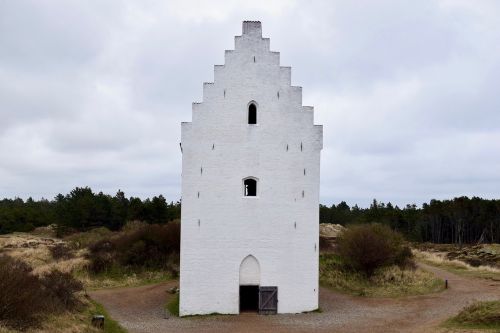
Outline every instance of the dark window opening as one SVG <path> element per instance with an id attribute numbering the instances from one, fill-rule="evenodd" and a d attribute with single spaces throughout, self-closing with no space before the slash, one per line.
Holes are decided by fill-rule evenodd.
<path id="1" fill-rule="evenodd" d="M 251 286 L 240 286 L 240 312 L 257 312 L 259 309 L 259 286 L 255 286 L 249 285 Z"/>
<path id="2" fill-rule="evenodd" d="M 244 195 L 247 196 L 256 196 L 257 190 L 257 181 L 254 179 L 245 179 L 244 182 Z"/>
<path id="3" fill-rule="evenodd" d="M 248 124 L 257 124 L 257 109 L 255 105 L 253 103 L 249 105 L 248 112 Z"/>

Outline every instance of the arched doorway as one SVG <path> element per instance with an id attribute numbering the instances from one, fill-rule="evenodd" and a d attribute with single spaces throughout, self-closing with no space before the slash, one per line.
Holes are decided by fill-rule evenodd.
<path id="1" fill-rule="evenodd" d="M 239 278 L 239 306 L 240 312 L 258 312 L 259 308 L 259 296 L 260 274 L 260 267 L 259 263 L 255 257 L 251 255 L 246 256 L 240 265 Z"/>

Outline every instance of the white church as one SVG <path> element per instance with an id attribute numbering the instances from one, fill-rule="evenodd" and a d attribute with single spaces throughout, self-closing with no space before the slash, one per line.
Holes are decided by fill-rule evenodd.
<path id="1" fill-rule="evenodd" d="M 235 49 L 225 51 L 225 64 L 214 67 L 214 82 L 203 84 L 203 102 L 192 104 L 192 122 L 183 122 L 181 127 L 182 175 L 181 257 L 180 266 L 180 316 L 217 313 L 234 315 L 244 311 L 254 311 L 262 314 L 297 313 L 318 309 L 319 201 L 320 155 L 322 148 L 322 125 L 314 125 L 313 106 L 302 106 L 302 87 L 291 85 L 291 67 L 280 66 L 280 54 L 270 50 L 270 39 L 262 37 L 261 22 L 243 21 L 243 35 L 235 37 Z"/>

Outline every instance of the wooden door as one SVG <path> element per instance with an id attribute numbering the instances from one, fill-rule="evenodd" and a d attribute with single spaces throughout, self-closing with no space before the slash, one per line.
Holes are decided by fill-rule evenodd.
<path id="1" fill-rule="evenodd" d="M 277 314 L 278 302 L 278 287 L 274 286 L 269 286 L 263 287 L 263 286 L 259 288 L 259 314 Z"/>

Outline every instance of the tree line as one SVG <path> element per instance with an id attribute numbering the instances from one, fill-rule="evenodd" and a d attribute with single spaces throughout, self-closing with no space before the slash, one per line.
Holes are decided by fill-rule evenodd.
<path id="1" fill-rule="evenodd" d="M 330 206 L 320 205 L 320 223 L 332 223 L 344 225 L 367 223 L 381 223 L 404 234 L 407 239 L 418 242 L 451 243 L 461 244 L 465 243 L 490 242 L 500 243 L 500 200 L 489 200 L 476 197 L 459 197 L 451 200 L 433 200 L 418 207 L 414 204 L 402 208 L 374 200 L 369 208 L 361 208 L 356 205 L 351 207 L 345 202 Z M 96 227 L 106 227 L 112 230 L 118 230 L 128 221 L 136 220 L 151 223 L 163 223 L 180 218 L 181 202 L 169 202 L 161 195 L 143 200 L 136 197 L 127 198 L 120 189 L 114 196 L 94 192 L 88 187 L 78 187 L 65 195 L 60 194 L 51 200 L 44 199 L 38 200 L 17 198 L 0 200 L 0 234 L 18 231 L 30 231 L 37 227 L 55 224 L 60 232 L 68 232 L 72 230 L 83 231 Z"/>
<path id="2" fill-rule="evenodd" d="M 172 202 L 168 203 L 162 195 L 155 196 L 151 199 L 142 199 L 135 197 L 126 198 L 125 193 L 119 190 L 114 196 L 101 193 L 95 193 L 88 187 L 76 187 L 67 195 L 59 194 L 52 200 L 42 199 L 37 201 L 29 198 L 25 201 L 19 198 L 0 200 L 0 234 L 18 231 L 30 231 L 37 227 L 55 224 L 60 232 L 67 232 L 72 230 L 83 231 L 96 227 L 106 227 L 112 230 L 118 230 L 128 221 L 138 220 L 149 223 L 165 223 L 180 217 L 181 202 Z"/>
<path id="3" fill-rule="evenodd" d="M 414 204 L 400 208 L 389 203 L 385 204 L 374 199 L 369 208 L 360 208 L 356 205 L 351 207 L 343 201 L 337 205 L 328 206 L 320 205 L 320 223 L 332 223 L 344 225 L 367 223 L 379 223 L 387 225 L 404 234 L 408 240 L 420 242 L 467 244 L 489 242 L 500 243 L 500 200 L 489 200 L 476 197 L 469 198 L 464 196 L 455 198 L 451 200 L 433 200 L 418 207 Z"/>

